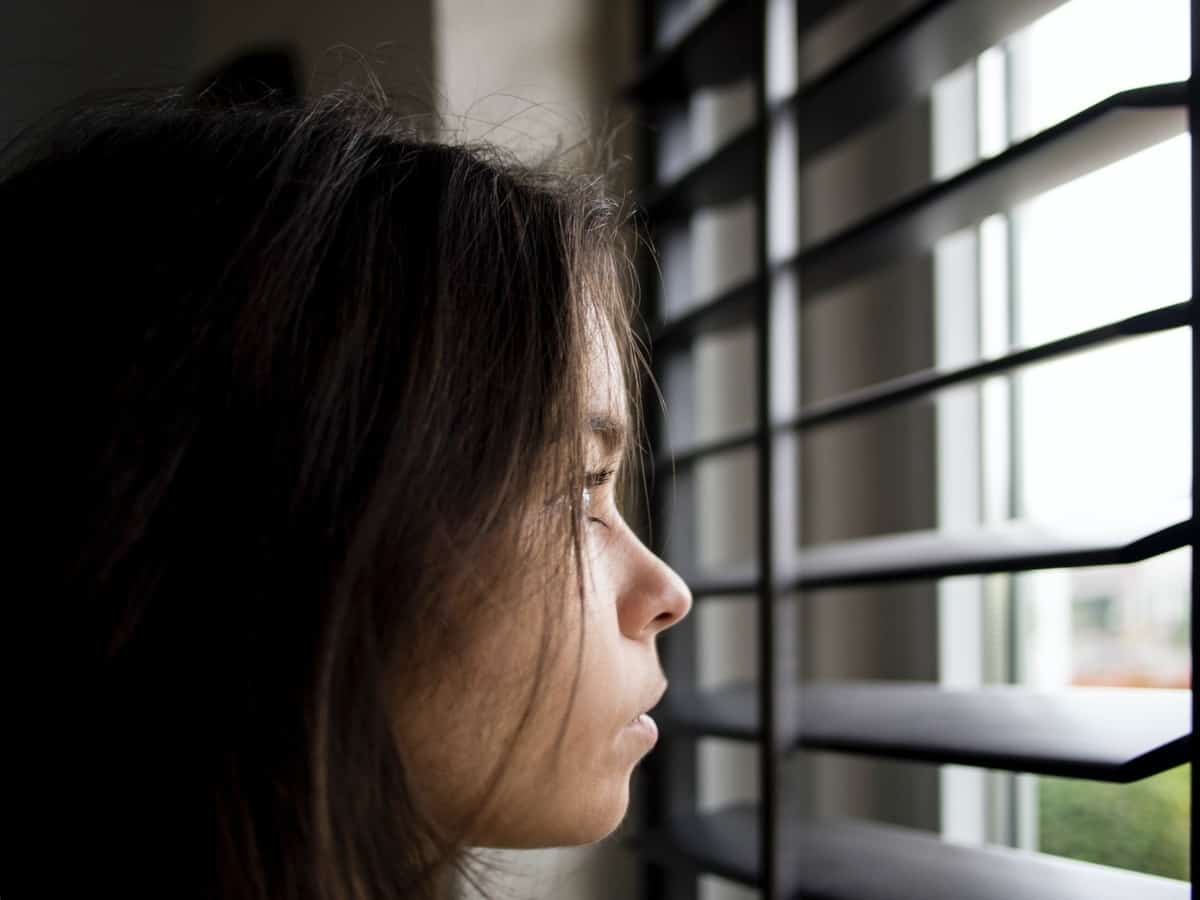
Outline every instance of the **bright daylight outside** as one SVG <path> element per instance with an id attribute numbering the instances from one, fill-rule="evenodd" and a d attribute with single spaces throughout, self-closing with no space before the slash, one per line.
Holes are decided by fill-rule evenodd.
<path id="1" fill-rule="evenodd" d="M 982 519 L 1051 522 L 1181 521 L 1189 515 L 1191 490 L 1190 335 L 1183 327 L 1082 352 L 981 385 L 977 435 Z M 1040 344 L 1190 298 L 1190 144 L 1182 113 L 1179 132 L 988 219 L 973 233 L 978 253 L 978 352 L 991 355 Z M 1134 565 L 1048 571 L 979 579 L 982 615 L 942 629 L 941 641 L 971 643 L 966 628 L 985 627 L 989 637 L 976 636 L 982 681 L 1011 681 L 1040 689 L 1098 685 L 1164 689 L 1190 689 L 1189 620 L 1190 549 L 1184 548 Z M 1187 0 L 1072 0 L 979 58 L 974 68 L 978 155 L 989 156 L 1125 89 L 1188 79 L 1189 29 Z M 979 791 L 987 838 L 1046 852 L 1187 880 L 1190 767 L 1183 766 L 1129 785 L 1007 774 L 1007 787 Z M 971 791 L 964 773 L 943 780 L 943 791 Z"/>

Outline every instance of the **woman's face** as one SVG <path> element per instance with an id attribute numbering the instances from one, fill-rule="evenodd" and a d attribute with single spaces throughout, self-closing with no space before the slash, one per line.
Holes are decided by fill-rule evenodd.
<path id="1" fill-rule="evenodd" d="M 614 830 L 627 812 L 631 771 L 653 746 L 656 736 L 653 723 L 633 721 L 659 701 L 666 686 L 654 643 L 657 635 L 685 617 L 693 601 L 683 580 L 643 544 L 618 513 L 613 492 L 616 472 L 601 484 L 595 474 L 616 469 L 620 462 L 625 423 L 624 383 L 610 342 L 596 339 L 589 360 L 587 438 L 590 488 L 585 499 L 585 561 L 583 609 L 577 593 L 550 599 L 562 607 L 544 616 L 545 598 L 516 598 L 512 614 L 489 629 L 464 658 L 447 667 L 424 697 L 415 719 L 401 724 L 413 777 L 439 821 L 458 822 L 478 808 L 492 767 L 504 759 L 503 775 L 468 840 L 475 846 L 519 848 L 576 845 L 599 840 Z M 535 679 L 539 685 L 529 720 L 519 723 Z M 535 668 L 546 638 L 551 641 L 539 680 Z M 515 733 L 517 741 L 506 758 L 504 743 Z M 578 665 L 578 685 L 573 704 L 570 695 Z"/>

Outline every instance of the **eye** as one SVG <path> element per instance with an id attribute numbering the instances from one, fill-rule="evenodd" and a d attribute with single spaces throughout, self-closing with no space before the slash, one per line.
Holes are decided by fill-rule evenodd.
<path id="1" fill-rule="evenodd" d="M 585 481 L 587 488 L 597 487 L 609 482 L 615 473 L 615 469 L 610 467 L 602 470 L 587 472 L 585 477 Z"/>
<path id="2" fill-rule="evenodd" d="M 583 503 L 585 511 L 590 507 L 592 496 L 591 488 L 600 486 L 610 481 L 615 471 L 612 467 L 600 471 L 588 472 L 585 479 L 586 486 L 583 491 Z M 600 518 L 588 515 L 588 521 L 602 525 L 606 528 L 610 528 L 609 524 Z"/>

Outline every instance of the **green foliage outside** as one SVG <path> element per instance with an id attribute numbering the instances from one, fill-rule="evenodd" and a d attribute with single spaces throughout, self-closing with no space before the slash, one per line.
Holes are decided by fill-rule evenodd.
<path id="1" fill-rule="evenodd" d="M 1189 880 L 1189 845 L 1190 766 L 1184 765 L 1132 784 L 1111 784 L 1072 779 L 1043 777 L 1038 780 L 1040 851 L 1047 853 L 1184 880 Z"/>

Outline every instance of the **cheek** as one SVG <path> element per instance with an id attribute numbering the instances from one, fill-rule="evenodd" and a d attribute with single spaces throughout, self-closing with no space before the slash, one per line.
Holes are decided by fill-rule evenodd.
<path id="1" fill-rule="evenodd" d="M 620 717 L 615 692 L 593 677 L 602 674 L 598 669 L 584 670 L 566 733 L 558 747 L 553 746 L 559 722 L 543 720 L 542 733 L 547 740 L 545 752 L 524 752 L 513 759 L 514 773 L 520 773 L 511 786 L 504 808 L 519 811 L 519 818 L 499 821 L 491 839 L 499 845 L 517 847 L 569 846 L 593 842 L 606 837 L 621 823 L 628 809 L 630 776 L 641 755 L 634 743 L 614 724 Z"/>
<path id="2" fill-rule="evenodd" d="M 582 844 L 601 839 L 618 826 L 628 810 L 630 774 L 646 750 L 633 735 L 622 731 L 634 688 L 627 682 L 632 668 L 621 658 L 624 650 L 612 597 L 589 593 L 580 619 L 577 595 L 569 600 L 577 611 L 568 621 L 578 626 L 564 631 L 564 649 L 547 672 L 546 690 L 539 693 L 539 704 L 512 763 L 502 809 L 520 810 L 519 819 L 502 819 L 492 824 L 492 845 L 527 847 Z M 579 676 L 573 703 L 570 694 L 578 660 Z M 564 715 L 568 725 L 558 741 Z M 583 639 L 582 653 L 578 655 L 580 633 Z"/>
<path id="3" fill-rule="evenodd" d="M 499 766 L 503 769 L 533 687 L 541 628 L 524 617 L 509 617 L 507 621 L 498 622 L 465 648 L 417 674 L 420 684 L 410 683 L 396 705 L 395 733 L 414 787 L 435 822 L 456 831 L 488 801 L 485 793 L 491 773 Z M 521 741 L 513 750 L 521 751 Z"/>
<path id="4" fill-rule="evenodd" d="M 413 780 L 424 788 L 434 820 L 452 826 L 485 809 L 472 841 L 480 846 L 511 847 L 566 846 L 600 840 L 618 826 L 628 809 L 630 776 L 645 750 L 621 728 L 635 690 L 628 677 L 635 667 L 627 664 L 613 590 L 616 553 L 612 542 L 592 533 L 589 538 L 582 610 L 577 583 L 552 599 L 556 607 L 544 607 L 542 597 L 517 605 L 466 652 L 441 668 L 419 702 L 407 706 L 401 728 L 410 737 Z M 501 765 L 502 777 L 490 799 L 483 794 L 494 766 Z M 543 641 L 547 642 L 544 670 L 536 672 Z M 525 706 L 532 699 L 534 706 L 530 719 L 521 724 Z"/>
<path id="5" fill-rule="evenodd" d="M 632 734 L 623 730 L 635 689 L 630 683 L 629 673 L 634 670 L 623 657 L 625 647 L 617 622 L 616 607 L 611 596 L 589 596 L 578 692 L 570 716 L 570 723 L 558 761 L 556 780 L 561 786 L 560 796 L 571 801 L 563 820 L 573 819 L 592 836 L 584 840 L 595 840 L 612 830 L 624 816 L 628 802 L 629 777 L 646 750 Z"/>

